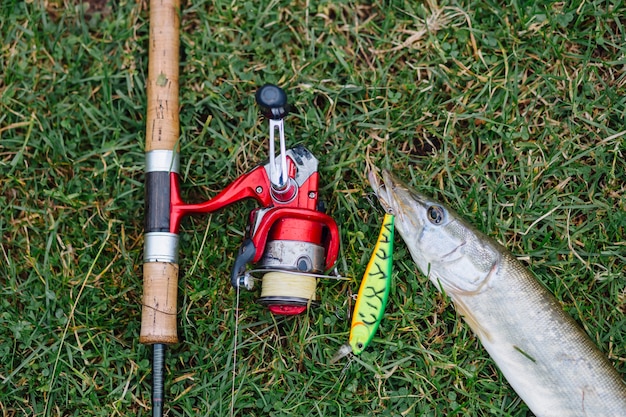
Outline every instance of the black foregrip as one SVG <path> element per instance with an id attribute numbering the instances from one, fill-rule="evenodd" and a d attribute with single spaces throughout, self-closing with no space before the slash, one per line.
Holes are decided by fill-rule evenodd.
<path id="1" fill-rule="evenodd" d="M 170 173 L 166 171 L 147 172 L 145 180 L 145 232 L 170 232 Z"/>

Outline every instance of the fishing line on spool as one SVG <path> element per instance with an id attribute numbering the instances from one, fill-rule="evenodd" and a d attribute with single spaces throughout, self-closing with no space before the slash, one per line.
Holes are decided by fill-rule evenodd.
<path id="1" fill-rule="evenodd" d="M 317 299 L 315 293 L 317 282 L 317 278 L 301 274 L 282 272 L 269 272 L 264 275 L 262 279 L 261 299 L 278 296 L 289 298 L 296 298 L 314 301 Z"/>

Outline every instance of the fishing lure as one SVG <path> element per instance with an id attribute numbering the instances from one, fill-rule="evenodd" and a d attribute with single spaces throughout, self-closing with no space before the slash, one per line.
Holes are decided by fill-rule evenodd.
<path id="1" fill-rule="evenodd" d="M 394 228 L 394 216 L 390 214 L 385 214 L 380 232 L 372 255 L 367 266 L 358 294 L 352 318 L 351 328 L 348 343 L 341 346 L 331 361 L 331 364 L 350 354 L 359 355 L 370 343 L 382 319 L 388 299 L 391 283 Z"/>

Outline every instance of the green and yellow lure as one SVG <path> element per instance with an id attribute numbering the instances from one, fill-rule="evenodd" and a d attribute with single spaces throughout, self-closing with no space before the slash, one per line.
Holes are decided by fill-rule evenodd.
<path id="1" fill-rule="evenodd" d="M 390 214 L 385 214 L 380 232 L 372 255 L 366 269 L 358 294 L 353 314 L 348 344 L 342 346 L 330 362 L 333 363 L 350 354 L 359 355 L 370 343 L 382 319 L 387 302 L 391 285 L 392 262 L 394 231 L 394 216 Z"/>

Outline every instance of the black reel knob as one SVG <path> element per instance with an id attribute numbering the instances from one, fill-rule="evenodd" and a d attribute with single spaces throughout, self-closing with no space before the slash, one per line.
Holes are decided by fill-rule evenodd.
<path id="1" fill-rule="evenodd" d="M 256 101 L 261 108 L 261 112 L 266 118 L 276 120 L 282 119 L 289 113 L 286 93 L 278 86 L 270 84 L 266 84 L 257 90 L 255 95 Z"/>

